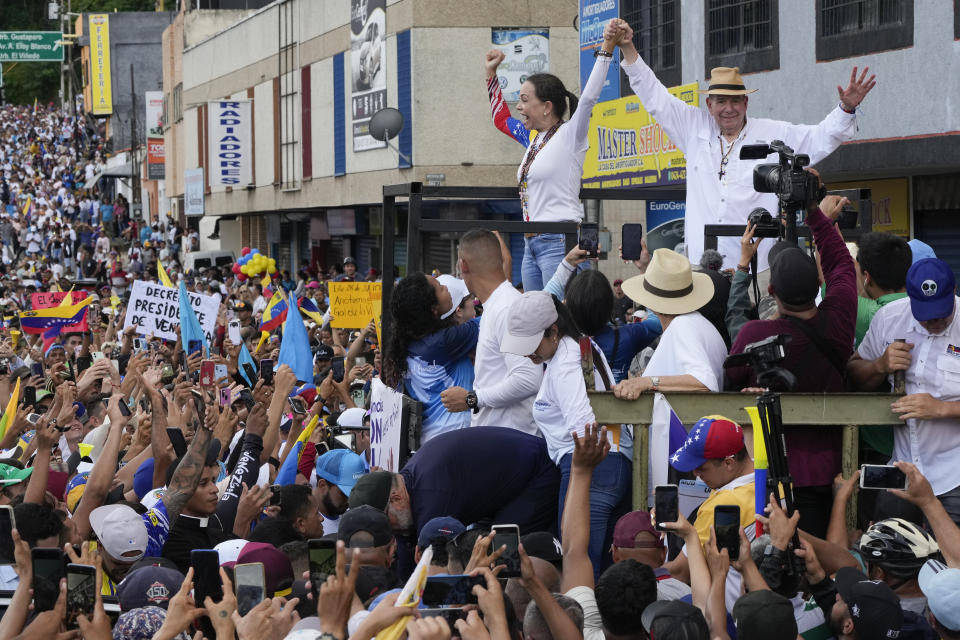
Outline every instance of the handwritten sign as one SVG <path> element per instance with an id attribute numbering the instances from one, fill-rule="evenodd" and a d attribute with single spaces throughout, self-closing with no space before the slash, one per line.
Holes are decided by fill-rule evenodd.
<path id="1" fill-rule="evenodd" d="M 332 282 L 328 284 L 332 318 L 331 325 L 336 328 L 359 329 L 367 326 L 375 316 L 374 307 L 380 308 L 381 302 L 381 282 Z"/>
<path id="2" fill-rule="evenodd" d="M 399 471 L 402 418 L 402 395 L 382 383 L 379 378 L 373 378 L 372 383 L 370 411 L 371 415 L 370 428 L 371 466 L 378 466 L 382 469 L 393 472 Z"/>
<path id="3" fill-rule="evenodd" d="M 67 295 L 67 292 L 39 292 L 31 294 L 31 309 L 45 309 L 54 307 L 60 304 Z M 62 327 L 61 333 L 80 332 L 88 331 L 87 315 L 84 315 L 83 320 L 76 324 Z M 89 294 L 85 291 L 71 291 L 71 302 L 75 304 L 81 300 L 85 299 Z"/>
<path id="4" fill-rule="evenodd" d="M 135 325 L 139 334 L 158 337 L 168 340 L 176 340 L 178 336 L 173 327 L 180 323 L 179 312 L 179 290 L 138 280 L 133 282 L 133 287 L 124 322 L 124 328 Z M 189 292 L 191 304 L 209 343 L 212 344 L 220 301 L 219 296 L 210 296 Z"/>

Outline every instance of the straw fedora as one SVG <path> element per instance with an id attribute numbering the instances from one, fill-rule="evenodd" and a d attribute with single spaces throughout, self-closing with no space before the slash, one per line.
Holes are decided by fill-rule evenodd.
<path id="1" fill-rule="evenodd" d="M 708 95 L 745 95 L 756 92 L 758 89 L 747 90 L 738 67 L 716 67 L 711 70 L 708 89 L 704 92 Z"/>
<path id="2" fill-rule="evenodd" d="M 633 277 L 623 282 L 622 289 L 629 298 L 655 312 L 671 315 L 680 315 L 696 311 L 705 305 L 714 295 L 714 285 L 709 275 L 693 272 L 689 261 L 686 257 L 668 249 L 656 249 L 645 274 Z"/>

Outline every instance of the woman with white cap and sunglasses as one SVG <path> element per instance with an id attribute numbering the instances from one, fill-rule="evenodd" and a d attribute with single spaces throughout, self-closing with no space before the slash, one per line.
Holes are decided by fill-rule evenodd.
<path id="1" fill-rule="evenodd" d="M 527 357 L 536 365 L 545 364 L 544 377 L 533 407 L 533 417 L 546 442 L 549 455 L 561 472 L 560 500 L 558 513 L 562 514 L 574 448 L 573 433 L 583 436 L 585 425 L 596 421 L 587 393 L 587 386 L 581 361 L 581 338 L 589 342 L 593 367 L 593 390 L 603 391 L 611 388 L 613 376 L 605 357 L 597 345 L 579 331 L 568 309 L 553 296 L 545 291 L 525 292 L 513 306 L 508 317 L 506 334 L 501 341 L 501 351 Z M 615 447 L 594 471 L 591 487 L 591 530 L 589 553 L 597 576 L 610 562 L 607 551 L 617 517 L 629 511 L 630 492 L 632 473 L 632 434 L 623 429 L 618 439 L 614 436 Z"/>
<path id="2" fill-rule="evenodd" d="M 624 292 L 632 299 L 657 315 L 663 328 L 659 344 L 641 377 L 626 379 L 612 388 L 617 397 L 632 400 L 637 399 L 644 392 L 670 391 L 720 391 L 723 386 L 723 362 L 727 355 L 727 349 L 722 337 L 715 327 L 698 311 L 711 300 L 714 292 L 713 282 L 707 274 L 693 272 L 688 258 L 668 249 L 657 249 L 645 273 L 626 280 L 622 285 Z"/>
<path id="3" fill-rule="evenodd" d="M 389 312 L 392 316 L 392 329 L 383 354 L 383 382 L 389 386 L 403 391 L 423 405 L 421 445 L 441 433 L 470 426 L 472 414 L 468 412 L 451 413 L 443 406 L 440 392 L 452 386 L 473 387 L 474 369 L 470 356 L 476 348 L 479 334 L 479 320 L 458 321 L 455 317 L 468 293 L 463 281 L 447 276 L 436 278 L 418 272 L 401 279 L 391 296 Z"/>

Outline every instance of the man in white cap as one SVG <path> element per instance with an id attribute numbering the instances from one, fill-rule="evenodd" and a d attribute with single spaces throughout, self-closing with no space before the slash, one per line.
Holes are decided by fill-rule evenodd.
<path id="1" fill-rule="evenodd" d="M 798 125 L 786 122 L 759 118 L 747 119 L 748 94 L 757 90 L 747 90 L 738 68 L 716 67 L 711 72 L 705 110 L 690 105 L 671 95 L 638 54 L 632 42 L 633 31 L 625 21 L 614 18 L 605 29 L 619 33 L 619 44 L 624 56 L 622 68 L 647 112 L 654 117 L 676 146 L 686 154 L 688 168 L 684 236 L 689 258 L 698 263 L 704 248 L 704 224 L 745 224 L 749 213 L 756 207 L 763 207 L 776 216 L 779 212 L 775 194 L 755 192 L 752 182 L 753 169 L 758 164 L 777 160 L 741 160 L 739 156 L 742 145 L 783 141 L 797 153 L 810 155 L 811 164 L 817 164 L 843 143 L 852 139 L 856 131 L 856 114 L 858 106 L 875 84 L 875 75 L 867 78 L 868 68 L 858 77 L 855 66 L 847 88 L 838 87 L 839 103 L 818 125 Z M 722 237 L 718 239 L 718 251 L 724 256 L 724 268 L 735 268 L 740 253 L 738 237 Z M 758 271 L 767 270 L 767 245 L 758 252 Z"/>

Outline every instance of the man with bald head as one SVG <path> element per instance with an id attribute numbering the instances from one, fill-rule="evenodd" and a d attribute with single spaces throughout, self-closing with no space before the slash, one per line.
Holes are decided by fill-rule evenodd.
<path id="1" fill-rule="evenodd" d="M 504 276 L 500 241 L 494 233 L 483 229 L 475 229 L 464 235 L 460 241 L 458 266 L 469 291 L 481 301 L 483 308 L 475 359 L 475 375 L 474 388 L 451 387 L 440 395 L 447 410 L 453 412 L 473 410 L 472 425 L 511 427 L 530 434 L 538 434 L 537 427 L 533 419 L 532 406 L 542 380 L 543 370 L 525 357 L 501 353 L 500 342 L 506 333 L 507 317 L 510 309 L 521 295 Z"/>

